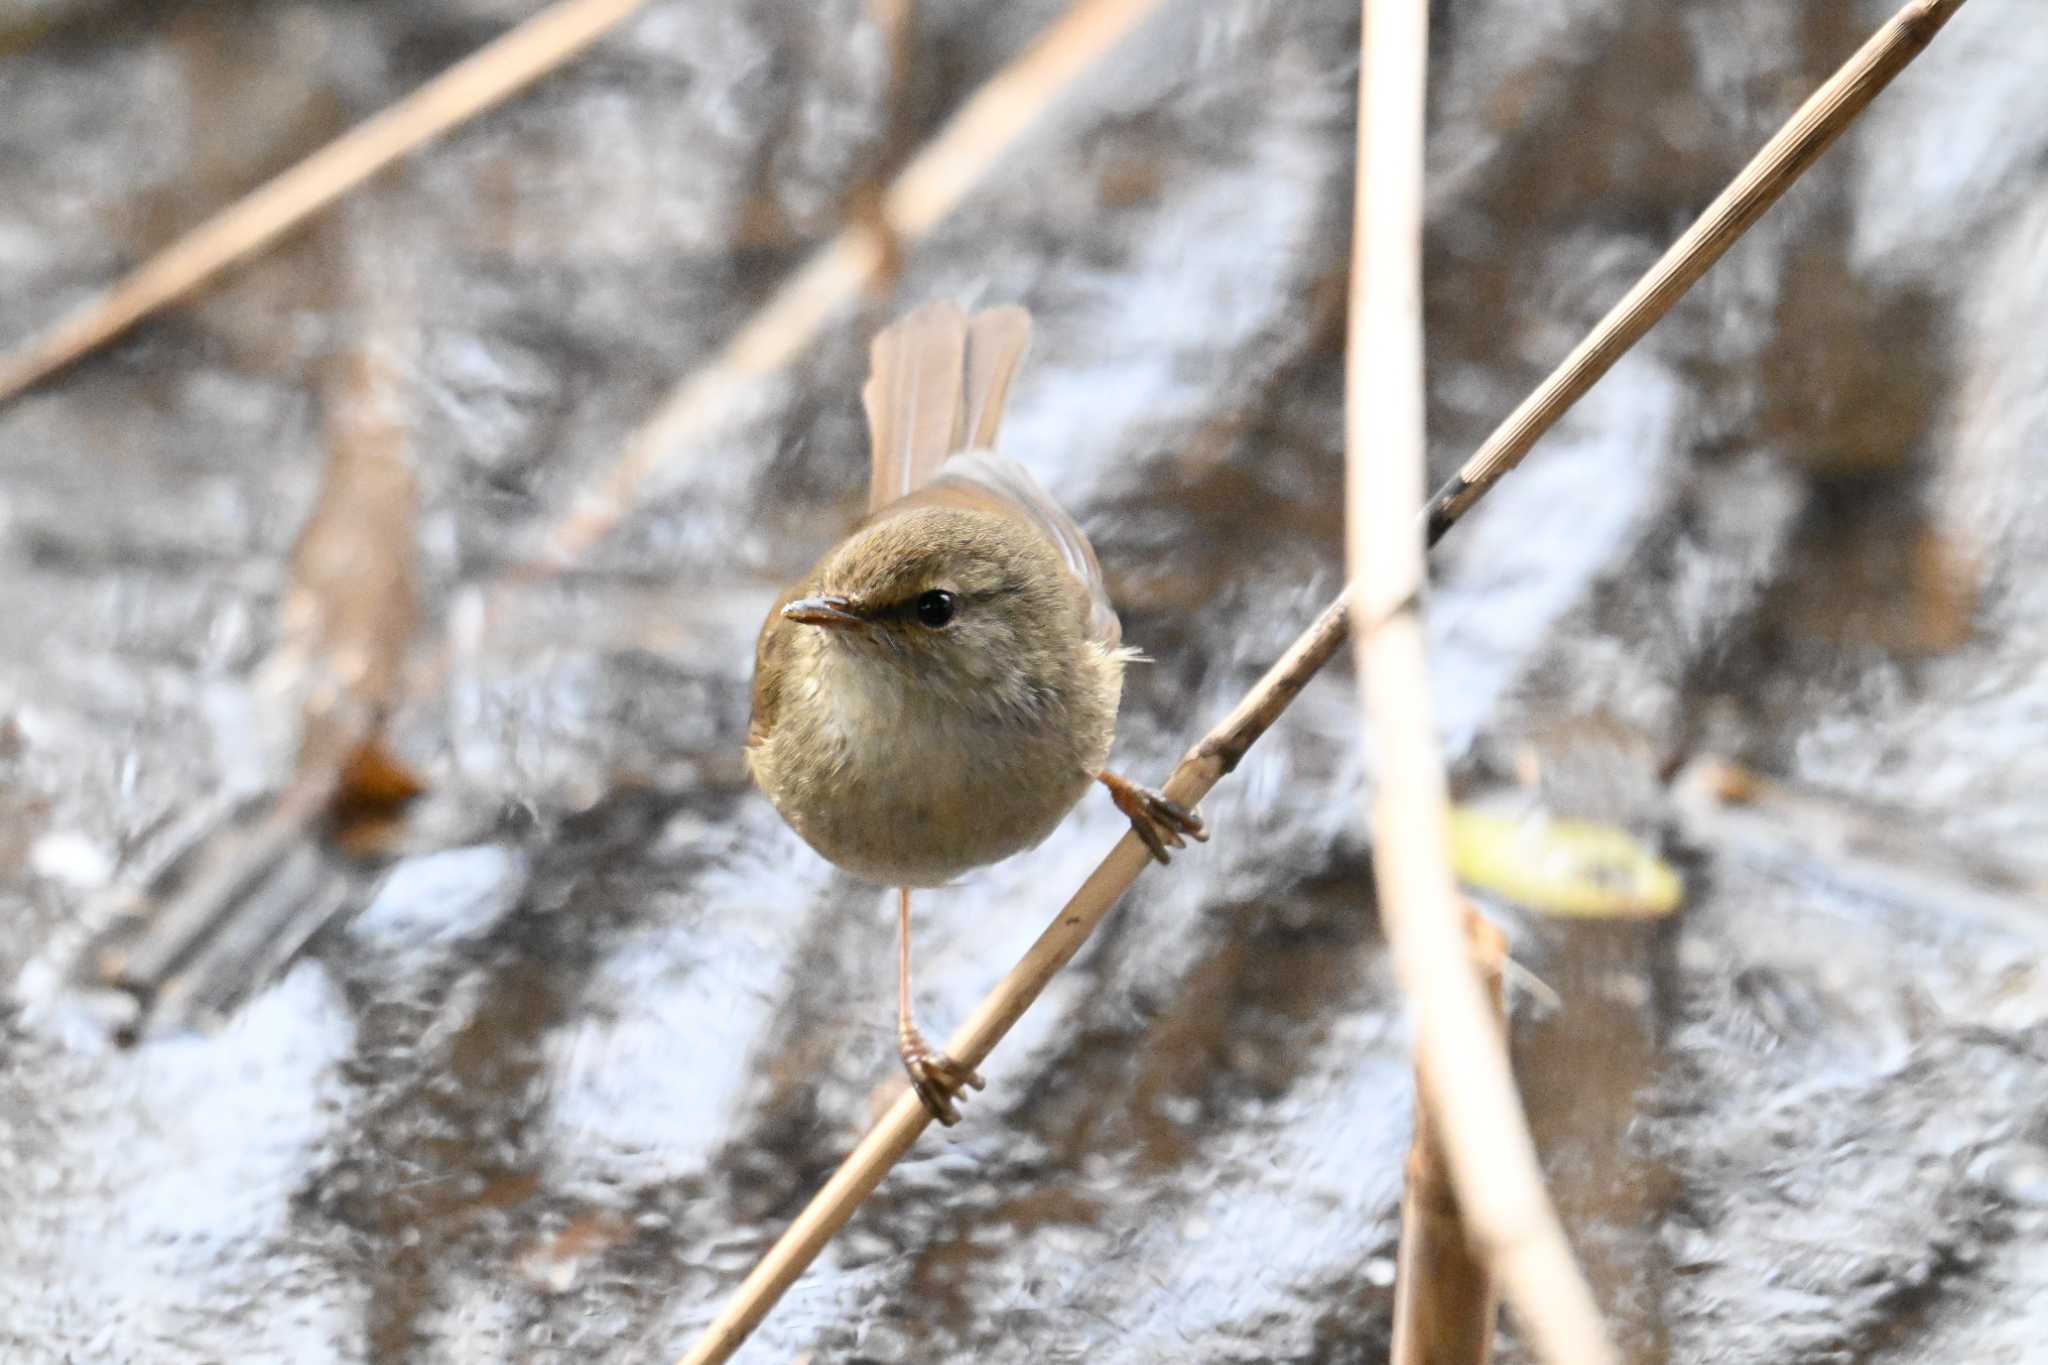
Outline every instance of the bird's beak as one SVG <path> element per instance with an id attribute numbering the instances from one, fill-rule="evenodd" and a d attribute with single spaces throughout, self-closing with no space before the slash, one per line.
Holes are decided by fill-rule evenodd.
<path id="1" fill-rule="evenodd" d="M 852 609 L 854 605 L 851 599 L 838 595 L 823 595 L 794 600 L 785 605 L 782 611 L 783 618 L 805 624 L 834 628 L 860 627 L 866 624 L 866 620 Z"/>

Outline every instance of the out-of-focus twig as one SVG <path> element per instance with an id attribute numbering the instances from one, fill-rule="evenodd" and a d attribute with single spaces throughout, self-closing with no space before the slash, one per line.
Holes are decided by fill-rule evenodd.
<path id="1" fill-rule="evenodd" d="M 1425 1102 L 1418 1073 L 1413 1135 L 1407 1160 L 1401 1215 L 1401 1239 L 1395 1290 L 1391 1365 L 1486 1365 L 1491 1353 L 1497 1298 L 1489 1268 L 1474 1255 L 1466 1234 L 1451 1172 Z M 1467 906 L 1465 918 L 1471 957 L 1494 1021 L 1504 1029 L 1506 1020 L 1503 984 L 1506 944 L 1499 930 Z"/>
<path id="2" fill-rule="evenodd" d="M 259 674 L 260 686 L 290 700 L 303 719 L 298 766 L 338 767 L 379 728 L 398 697 L 402 671 L 418 620 L 414 560 L 416 493 L 403 376 L 374 339 L 329 361 L 323 380 L 323 415 L 328 456 L 324 483 L 290 557 L 279 613 L 277 646 Z"/>
<path id="3" fill-rule="evenodd" d="M 1165 0 L 1077 0 L 1019 56 L 988 79 L 901 171 L 880 198 L 881 224 L 854 222 L 824 246 L 787 280 L 710 362 L 684 378 L 631 438 L 624 454 L 547 533 L 536 566 L 518 577 L 537 576 L 573 562 L 610 532 L 630 509 L 642 484 L 659 466 L 711 430 L 751 383 L 788 365 L 814 339 L 829 318 L 889 266 L 890 253 L 920 238 L 947 215 L 1081 75 Z"/>
<path id="4" fill-rule="evenodd" d="M 1431 542 L 1494 484 L 1519 463 L 1545 431 L 1611 368 L 1840 135 L 1853 120 L 1932 40 L 1965 0 L 1911 0 L 1798 109 L 1731 183 L 1543 383 L 1525 399 L 1431 500 L 1427 509 Z"/>
<path id="5" fill-rule="evenodd" d="M 729 1358 L 929 1123 L 928 1113 L 907 1087 L 741 1284 L 682 1361 L 682 1365 L 709 1365 Z M 995 987 L 947 1045 L 947 1052 L 971 1067 L 978 1067 L 1151 860 L 1135 836 L 1127 835 L 1105 858 L 1014 969 Z M 1191 807 L 1228 774 L 1346 641 L 1350 631 L 1352 597 L 1348 589 L 1327 606 L 1235 709 L 1185 756 L 1164 788 L 1168 796 Z M 1424 536 L 1432 546 L 1484 492 L 1484 488 L 1428 520 Z M 1568 401 L 1544 405 L 1530 443 L 1569 409 Z M 1430 833 L 1440 846 L 1445 836 L 1440 823 Z M 1460 961 L 1460 970 L 1470 982 L 1469 966 Z M 1860 105 L 1839 115 L 1846 121 Z"/>
<path id="6" fill-rule="evenodd" d="M 1434 1135 L 1443 1147 L 1473 1253 L 1500 1281 L 1536 1353 L 1552 1365 L 1597 1365 L 1614 1360 L 1598 1310 L 1550 1202 L 1510 1068 L 1503 1029 L 1475 976 L 1463 929 L 1464 907 L 1451 875 L 1446 780 L 1436 735 L 1418 603 L 1424 576 L 1424 534 L 1415 517 L 1422 503 L 1425 442 L 1421 291 L 1428 6 L 1419 0 L 1363 0 L 1351 301 L 1346 356 L 1347 535 L 1354 602 L 1367 625 L 1354 638 L 1365 713 L 1380 761 L 1373 820 L 1375 881 L 1396 971 L 1417 1021 L 1417 1073 Z"/>
<path id="7" fill-rule="evenodd" d="M 906 144 L 910 121 L 911 64 L 915 47 L 916 0 L 869 0 L 869 14 L 883 35 L 888 67 L 883 134 L 872 172 L 854 186 L 848 197 L 847 216 L 852 225 L 868 232 L 875 239 L 882 255 L 867 285 L 870 293 L 881 298 L 894 289 L 902 270 L 903 245 L 890 221 L 885 207 L 888 171 L 894 167 Z"/>
<path id="8" fill-rule="evenodd" d="M 647 0 L 561 0 L 495 40 L 206 220 L 46 331 L 0 359 L 1 403 L 96 349 L 154 311 L 195 290 L 223 270 L 260 251 L 386 167 L 559 67 L 640 10 Z"/>
<path id="9" fill-rule="evenodd" d="M 398 376 L 374 342 L 338 357 L 323 376 L 328 460 L 324 483 L 293 552 L 279 610 L 279 642 L 257 675 L 262 711 L 294 725 L 296 746 L 291 775 L 280 791 L 226 809 L 222 822 L 198 830 L 189 851 L 136 891 L 121 893 L 129 913 L 86 951 L 86 975 L 132 996 L 136 1013 L 119 1031 L 129 1041 L 157 1027 L 176 1027 L 218 1014 L 285 965 L 345 904 L 349 888 L 330 857 L 377 854 L 396 830 L 398 814 L 421 788 L 381 750 L 381 727 L 396 700 L 417 617 L 414 578 L 415 488 Z"/>

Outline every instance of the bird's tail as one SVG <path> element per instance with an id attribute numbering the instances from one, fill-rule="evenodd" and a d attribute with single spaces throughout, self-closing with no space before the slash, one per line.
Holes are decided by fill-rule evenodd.
<path id="1" fill-rule="evenodd" d="M 1032 328 L 1029 312 L 1012 304 L 967 315 L 951 301 L 933 301 L 913 311 L 876 335 L 871 348 L 871 373 L 862 395 L 870 429 L 872 466 L 869 506 L 870 513 L 911 493 L 930 481 L 950 456 L 963 450 L 994 450 L 1009 388 L 1029 346 Z"/>

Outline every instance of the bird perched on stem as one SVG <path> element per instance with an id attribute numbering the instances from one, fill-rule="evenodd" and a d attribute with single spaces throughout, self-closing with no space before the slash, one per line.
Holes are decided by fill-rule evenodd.
<path id="1" fill-rule="evenodd" d="M 863 398 L 873 445 L 869 516 L 773 605 L 758 639 L 747 754 L 750 771 L 784 818 L 817 852 L 858 877 L 899 888 L 899 1050 L 911 1082 L 935 1119 L 952 1124 L 965 1087 L 983 1085 L 977 1074 L 927 1043 L 911 1017 L 910 889 L 936 886 L 1043 841 L 1092 784 L 1101 782 L 1158 861 L 1205 831 L 1193 812 L 1106 769 L 1128 650 L 1089 540 L 1022 465 L 994 450 L 1007 392 L 1031 339 L 1031 316 L 1013 305 L 967 315 L 949 302 L 920 307 L 876 336 Z"/>

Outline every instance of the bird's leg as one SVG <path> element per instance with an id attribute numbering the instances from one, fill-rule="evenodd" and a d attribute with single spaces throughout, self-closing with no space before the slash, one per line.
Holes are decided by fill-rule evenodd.
<path id="1" fill-rule="evenodd" d="M 949 1127 L 961 1119 L 956 1101 L 964 1098 L 964 1087 L 984 1088 L 983 1077 L 928 1044 L 913 1021 L 911 1003 L 910 924 L 910 889 L 899 887 L 899 1005 L 898 1014 L 899 1052 L 911 1084 L 933 1118 Z"/>
<path id="2" fill-rule="evenodd" d="M 1183 848 L 1187 837 L 1206 842 L 1207 832 L 1198 816 L 1156 790 L 1133 783 L 1105 769 L 1091 775 L 1106 787 L 1116 805 L 1129 819 L 1135 832 L 1161 864 L 1169 862 L 1168 847 Z"/>

